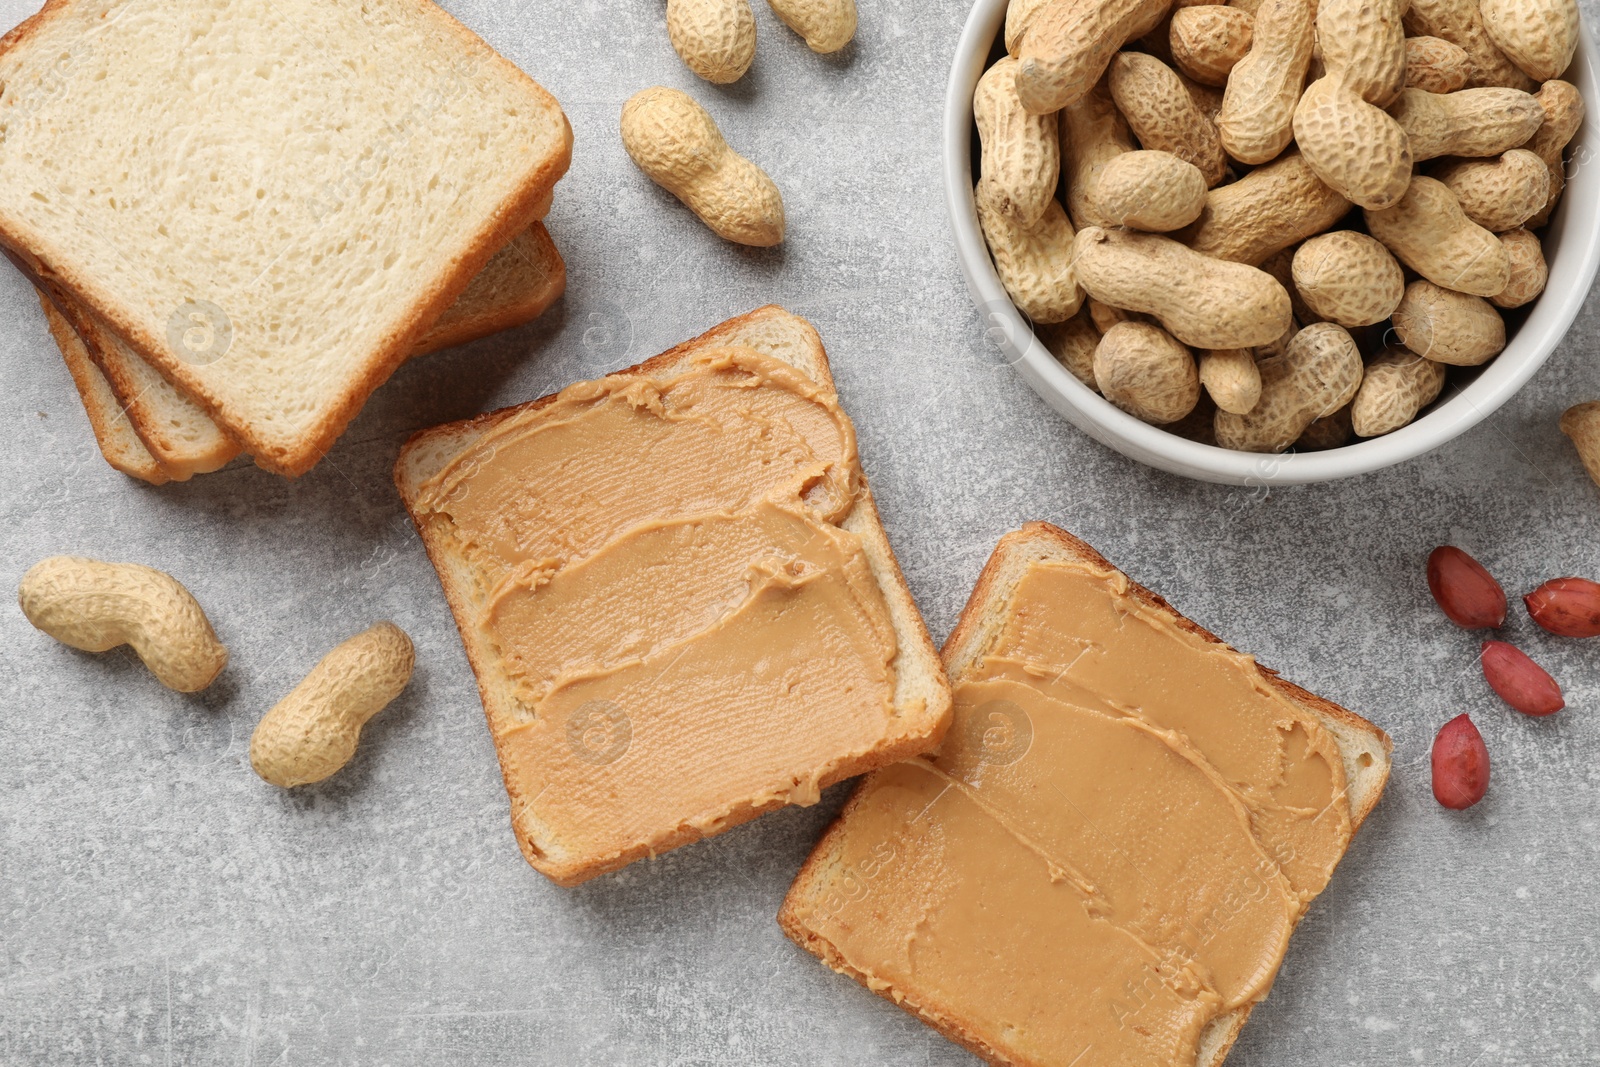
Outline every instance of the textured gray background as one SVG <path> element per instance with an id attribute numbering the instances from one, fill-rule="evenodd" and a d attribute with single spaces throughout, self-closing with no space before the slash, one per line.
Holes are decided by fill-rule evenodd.
<path id="1" fill-rule="evenodd" d="M 1262 492 L 1182 481 L 1126 461 L 1073 431 L 995 359 L 960 281 L 940 196 L 937 128 L 944 77 L 966 4 L 961 0 L 864 0 L 858 41 L 840 57 L 816 58 L 758 2 L 760 45 L 753 73 L 729 89 L 698 83 L 669 50 L 660 0 L 458 0 L 446 6 L 558 95 L 576 130 L 575 156 L 548 223 L 570 266 L 569 295 L 536 325 L 404 367 L 315 471 L 290 483 L 245 465 L 160 490 L 133 483 L 104 465 L 29 288 L 0 272 L 0 475 L 5 588 L 35 559 L 61 551 L 144 562 L 177 574 L 204 604 L 234 656 L 219 685 L 192 699 L 163 690 L 127 652 L 80 655 L 33 631 L 14 607 L 0 613 L 0 1064 L 967 1064 L 971 1057 L 788 944 L 772 921 L 783 892 L 848 788 L 575 890 L 555 889 L 521 860 L 472 678 L 442 596 L 387 475 L 407 433 L 623 367 L 762 302 L 781 302 L 821 328 L 892 540 L 936 639 L 946 634 L 996 537 L 1027 519 L 1049 519 L 1081 535 L 1192 616 L 1301 683 L 1373 718 L 1395 737 L 1395 773 L 1386 797 L 1296 937 L 1282 975 L 1230 1064 L 1594 1064 L 1600 1042 L 1600 822 L 1597 646 L 1545 637 L 1516 608 L 1508 631 L 1565 683 L 1570 709 L 1548 721 L 1525 720 L 1497 704 L 1475 669 L 1476 642 L 1437 613 L 1422 581 L 1427 550 L 1448 541 L 1474 551 L 1515 594 L 1554 574 L 1600 574 L 1600 499 L 1555 424 L 1564 406 L 1600 394 L 1593 301 L 1549 364 L 1514 401 L 1459 441 L 1396 469 L 1333 485 Z M 252 725 L 334 642 L 386 616 L 416 638 L 419 670 L 409 691 L 369 727 L 355 762 L 330 782 L 286 794 L 256 779 L 245 758 Z M 631 167 L 614 132 L 623 99 L 650 83 L 682 86 L 710 106 L 734 144 L 765 165 L 785 192 L 790 237 L 780 252 L 725 245 Z M 1491 795 L 1466 815 L 1439 810 L 1430 797 L 1426 754 L 1435 728 L 1462 710 L 1473 712 L 1495 757 Z M 4 0 L 0 22 L 20 20 L 30 0 Z"/>

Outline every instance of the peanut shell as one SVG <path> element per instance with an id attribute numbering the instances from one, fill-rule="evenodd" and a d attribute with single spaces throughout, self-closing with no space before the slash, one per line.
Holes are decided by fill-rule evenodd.
<path id="1" fill-rule="evenodd" d="M 1389 318 L 1402 298 L 1405 286 L 1403 270 L 1392 254 L 1375 238 L 1350 230 L 1338 230 L 1314 237 L 1304 242 L 1295 253 L 1292 268 L 1294 285 L 1299 296 L 1319 318 L 1335 322 L 1348 328 L 1371 325 Z"/>
<path id="2" fill-rule="evenodd" d="M 1405 129 L 1389 114 L 1343 86 L 1336 75 L 1326 75 L 1311 84 L 1300 99 L 1293 116 L 1294 136 L 1305 161 L 1323 182 L 1350 201 L 1365 208 L 1380 209 L 1392 206 L 1403 196 L 1411 179 L 1414 156 Z"/>
<path id="3" fill-rule="evenodd" d="M 1126 322 L 1115 325 L 1101 339 L 1094 355 L 1094 376 L 1102 395 L 1118 407 L 1147 422 L 1159 425 L 1177 421 L 1189 413 L 1199 400 L 1200 385 L 1195 361 L 1190 351 L 1164 330 L 1146 323 Z"/>
<path id="4" fill-rule="evenodd" d="M 1444 365 L 1421 357 L 1403 348 L 1391 347 L 1367 365 L 1361 385 L 1351 406 L 1352 429 L 1357 436 L 1368 438 L 1389 433 L 1410 423 L 1421 410 L 1436 399 L 1442 390 L 1446 373 Z"/>
<path id="5" fill-rule="evenodd" d="M 1226 153 L 1245 164 L 1261 164 L 1276 158 L 1294 137 L 1293 124 L 1296 107 L 1302 93 L 1315 42 L 1314 7 L 1310 0 L 1264 0 L 1255 12 L 1250 50 L 1230 71 L 1221 111 L 1216 122 Z"/>
<path id="6" fill-rule="evenodd" d="M 1218 184 L 1226 171 L 1226 158 L 1215 124 L 1197 108 L 1192 97 L 1174 71 L 1155 57 L 1125 51 L 1114 58 L 1107 73 L 1107 82 L 1112 98 L 1143 148 L 1168 152 L 1192 164 L 1200 170 L 1208 187 Z"/>
<path id="7" fill-rule="evenodd" d="M 1455 194 L 1466 216 L 1479 225 L 1497 234 L 1518 228 L 1540 211 L 1548 199 L 1550 182 L 1549 169 L 1538 155 L 1525 149 L 1511 149 L 1497 159 L 1479 160 L 1454 160 L 1436 169 L 1433 175 Z"/>
<path id="8" fill-rule="evenodd" d="M 1571 64 L 1581 31 L 1577 0 L 1480 0 L 1479 9 L 1486 33 L 1498 48 L 1518 67 L 1536 81 L 1542 82 L 1559 77 Z"/>
<path id="9" fill-rule="evenodd" d="M 1410 283 L 1392 318 L 1395 334 L 1406 348 L 1435 362 L 1459 366 L 1477 366 L 1489 360 L 1504 348 L 1506 341 L 1505 323 L 1499 312 L 1484 298 L 1453 291 L 1423 280 Z"/>
<path id="10" fill-rule="evenodd" d="M 977 213 L 1000 279 L 1020 311 L 1036 323 L 1060 322 L 1070 318 L 1081 305 L 1083 295 L 1077 281 L 1072 255 L 1074 231 L 1059 203 L 1052 199 L 1040 220 L 1032 226 L 1024 226 L 989 202 L 980 189 L 977 199 Z"/>
<path id="11" fill-rule="evenodd" d="M 1496 236 L 1467 218 L 1454 194 L 1439 181 L 1420 175 L 1412 181 L 1406 195 L 1392 209 L 1364 212 L 1368 230 L 1405 264 L 1431 282 L 1464 293 L 1488 297 L 1501 292 L 1509 280 L 1510 267 L 1508 255 Z"/>
<path id="12" fill-rule="evenodd" d="M 1076 102 L 1091 90 L 1124 44 L 1149 32 L 1165 19 L 1170 0 L 1050 0 L 1030 22 L 1019 47 L 1018 91 L 1025 107 L 1035 114 L 1050 114 Z"/>
<path id="13" fill-rule="evenodd" d="M 1328 229 L 1350 211 L 1351 203 L 1321 180 L 1312 170 L 1300 152 L 1292 150 L 1279 159 L 1251 171 L 1241 179 L 1211 190 L 1196 225 L 1182 236 L 1196 250 L 1213 257 L 1256 265 L 1299 241 Z"/>
<path id="14" fill-rule="evenodd" d="M 1475 87 L 1492 86 L 1514 88 L 1532 92 L 1537 85 L 1497 47 L 1488 33 L 1481 14 L 1479 0 L 1412 0 L 1404 16 L 1404 24 L 1408 35 L 1439 37 L 1462 48 L 1469 56 L 1472 68 L 1468 84 Z"/>
<path id="15" fill-rule="evenodd" d="M 1099 176 L 1109 161 L 1136 148 L 1126 121 L 1116 107 L 1103 80 L 1078 101 L 1063 108 L 1059 117 L 1059 139 L 1067 188 L 1066 205 L 1073 224 L 1079 229 L 1092 225 L 1116 225 L 1120 224 L 1101 210 L 1095 195 Z"/>
<path id="16" fill-rule="evenodd" d="M 1080 283 L 1089 294 L 1114 307 L 1153 314 L 1180 342 L 1200 348 L 1246 348 L 1276 340 L 1292 321 L 1288 292 L 1274 279 L 1257 268 L 1204 256 L 1171 239 L 1157 235 L 1090 227 L 1080 232 L 1074 243 L 1074 259 Z"/>
<path id="17" fill-rule="evenodd" d="M 1219 409 L 1240 414 L 1249 412 L 1259 400 L 1262 388 L 1262 379 L 1252 350 L 1248 349 L 1203 350 L 1198 356 L 1199 380 Z"/>
<path id="18" fill-rule="evenodd" d="M 1173 12 L 1169 33 L 1169 45 L 1174 65 L 1184 74 L 1206 86 L 1226 87 L 1230 71 L 1250 50 L 1255 16 L 1235 7 L 1217 4 L 1203 4 L 1178 9 Z"/>
<path id="19" fill-rule="evenodd" d="M 1219 446 L 1247 451 L 1277 453 L 1291 446 L 1318 419 L 1330 416 L 1353 400 L 1361 383 L 1363 366 L 1359 350 L 1347 331 L 1333 323 L 1317 323 L 1300 330 L 1283 354 L 1258 364 L 1262 379 L 1262 398 L 1251 411 L 1242 415 L 1219 410 L 1214 423 Z"/>
<path id="20" fill-rule="evenodd" d="M 1543 291 L 1548 281 L 1548 268 L 1538 236 L 1526 229 L 1516 229 L 1498 235 L 1508 255 L 1510 266 L 1509 282 L 1502 291 L 1489 299 L 1497 308 L 1514 308 L 1528 304 Z"/>
<path id="21" fill-rule="evenodd" d="M 1119 225 L 1150 232 L 1167 232 L 1179 229 L 1195 221 L 1206 205 L 1207 193 L 1205 178 L 1194 165 L 1168 152 L 1141 150 L 1122 154 L 1108 161 L 1098 176 L 1096 188 L 1097 213 L 1108 225 Z"/>
<path id="22" fill-rule="evenodd" d="M 1456 91 L 1466 86 L 1472 71 L 1471 61 L 1465 50 L 1450 42 L 1438 37 L 1419 36 L 1407 38 L 1405 42 L 1406 65 L 1405 87 L 1416 88 L 1433 93 L 1447 93 Z"/>
<path id="23" fill-rule="evenodd" d="M 1036 224 L 1054 198 L 1058 183 L 1061 158 L 1058 121 L 1052 116 L 1034 116 L 1023 109 L 1015 91 L 1016 60 L 1008 56 L 1001 59 L 980 78 L 974 94 L 974 117 L 981 144 L 980 178 L 992 205 L 1024 225 Z"/>
<path id="24" fill-rule="evenodd" d="M 1405 133 L 1415 163 L 1447 155 L 1475 158 L 1495 157 L 1528 141 L 1544 120 L 1544 110 L 1532 94 L 1507 88 L 1473 88 L 1447 94 L 1435 94 L 1416 89 L 1404 89 L 1389 112 Z"/>

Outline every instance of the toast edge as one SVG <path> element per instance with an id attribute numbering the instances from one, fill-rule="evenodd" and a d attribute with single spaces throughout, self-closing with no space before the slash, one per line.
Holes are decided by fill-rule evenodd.
<path id="1" fill-rule="evenodd" d="M 124 474 L 158 486 L 171 481 L 171 475 L 149 451 L 137 434 L 105 377 L 89 355 L 86 344 L 43 289 L 36 289 L 51 338 L 55 342 L 81 401 L 97 447 L 103 459 L 113 468 Z M 119 429 L 123 438 L 119 444 Z"/>
<path id="2" fill-rule="evenodd" d="M 242 450 L 238 443 L 214 423 L 216 439 L 210 448 L 185 448 L 163 438 L 160 430 L 161 416 L 145 401 L 141 384 L 132 377 L 125 362 L 107 354 L 113 341 L 104 325 L 89 311 L 57 286 L 46 283 L 52 302 L 79 335 L 91 359 L 107 381 L 135 432 L 176 481 L 187 481 L 195 475 L 215 472 L 240 455 Z"/>

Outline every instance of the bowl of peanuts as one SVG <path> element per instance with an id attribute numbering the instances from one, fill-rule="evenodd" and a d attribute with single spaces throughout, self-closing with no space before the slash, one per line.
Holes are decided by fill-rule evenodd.
<path id="1" fill-rule="evenodd" d="M 1464 433 L 1510 398 L 1554 351 L 1583 305 L 1600 263 L 1600 169 L 1584 165 L 1597 138 L 1584 106 L 1599 99 L 1593 54 L 1573 0 L 1261 0 L 1174 7 L 1164 0 L 976 0 L 958 43 L 944 104 L 944 180 L 962 271 L 994 345 L 1044 400 L 1090 437 L 1140 462 L 1187 477 L 1232 484 L 1303 484 L 1366 473 L 1423 454 Z"/>

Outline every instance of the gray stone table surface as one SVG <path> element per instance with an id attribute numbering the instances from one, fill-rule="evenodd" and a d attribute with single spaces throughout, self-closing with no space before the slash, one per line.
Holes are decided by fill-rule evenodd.
<path id="1" fill-rule="evenodd" d="M 996 538 L 1030 518 L 1072 529 L 1197 620 L 1302 684 L 1372 718 L 1395 738 L 1389 792 L 1295 938 L 1280 978 L 1229 1061 L 1233 1064 L 1579 1065 L 1600 1061 L 1600 646 L 1544 636 L 1515 604 L 1508 631 L 1564 682 L 1570 709 L 1545 722 L 1517 717 L 1489 694 L 1474 664 L 1478 641 L 1440 616 L 1422 579 L 1426 553 L 1443 541 L 1467 547 L 1519 594 L 1551 575 L 1600 573 L 1600 497 L 1555 424 L 1564 406 L 1600 394 L 1600 306 L 1592 299 L 1546 368 L 1509 404 L 1459 440 L 1403 466 L 1335 484 L 1265 491 L 1207 485 L 1151 471 L 1090 441 L 1054 414 L 995 356 L 959 276 L 940 186 L 938 119 L 965 0 L 863 0 L 859 38 L 839 57 L 816 57 L 758 1 L 759 56 L 745 80 L 721 89 L 695 80 L 667 45 L 662 0 L 446 0 L 451 11 L 556 94 L 572 120 L 577 146 L 548 222 L 570 268 L 569 294 L 536 324 L 404 366 L 318 468 L 290 483 L 241 462 L 186 485 L 138 485 L 104 465 L 31 291 L 14 272 L 0 275 L 0 587 L 42 556 L 63 552 L 143 562 L 174 572 L 203 602 L 234 656 L 219 684 L 195 698 L 164 691 L 129 653 L 79 654 L 33 630 L 14 607 L 0 608 L 0 1064 L 965 1065 L 972 1057 L 785 941 L 773 920 L 783 892 L 849 788 L 570 891 L 553 887 L 521 860 L 472 676 L 436 580 L 388 476 L 399 446 L 412 430 L 528 398 L 630 364 L 753 306 L 776 301 L 816 322 L 826 342 L 891 539 L 936 640 L 946 635 Z M 354 763 L 327 783 L 286 793 L 259 781 L 246 761 L 253 724 L 333 644 L 382 617 L 415 637 L 419 668 L 407 693 L 370 725 Z M 708 104 L 735 145 L 763 164 L 785 192 L 790 236 L 780 251 L 726 245 L 632 167 L 616 134 L 621 102 L 648 84 L 678 85 Z M 1471 711 L 1495 756 L 1490 796 L 1464 815 L 1439 809 L 1429 794 L 1428 747 L 1439 724 Z M 3 0 L 5 25 L 29 14 L 30 0 Z"/>

